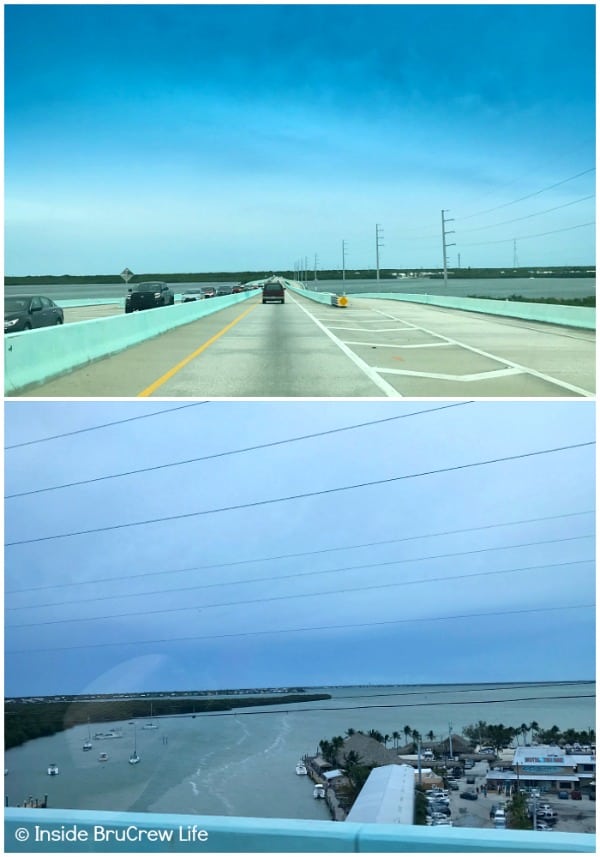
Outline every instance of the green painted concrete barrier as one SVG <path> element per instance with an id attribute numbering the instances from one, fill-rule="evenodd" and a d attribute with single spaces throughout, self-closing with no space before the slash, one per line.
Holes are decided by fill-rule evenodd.
<path id="1" fill-rule="evenodd" d="M 313 301 L 332 306 L 346 307 L 348 304 L 348 300 L 346 296 L 328 292 L 321 292 L 305 289 L 293 282 L 284 280 L 287 288 L 296 293 Z"/>
<path id="2" fill-rule="evenodd" d="M 595 853 L 595 835 L 579 833 L 439 827 L 393 824 L 360 823 L 269 818 L 252 818 L 53 809 L 9 808 L 5 809 L 4 850 L 8 853 L 52 852 L 57 853 L 110 852 L 270 853 L 549 853 Z"/>
<path id="3" fill-rule="evenodd" d="M 33 384 L 45 381 L 104 356 L 116 353 L 138 343 L 253 297 L 257 292 L 243 292 L 237 294 L 177 305 L 68 324 L 48 328 L 5 335 L 5 395 L 13 393 Z"/>
<path id="4" fill-rule="evenodd" d="M 473 312 L 544 322 L 551 324 L 596 330 L 596 308 L 504 300 L 498 300 L 432 295 L 386 293 L 362 293 L 352 295 L 352 298 L 359 298 L 395 300 L 432 305 Z"/>

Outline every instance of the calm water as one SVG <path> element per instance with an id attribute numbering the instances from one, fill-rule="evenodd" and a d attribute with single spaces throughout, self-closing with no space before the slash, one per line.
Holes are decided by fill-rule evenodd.
<path id="1" fill-rule="evenodd" d="M 478 279 L 460 280 L 450 279 L 447 289 L 440 280 L 410 278 L 403 281 L 351 279 L 344 282 L 340 280 L 308 282 L 308 288 L 317 287 L 320 291 L 352 294 L 374 292 L 398 292 L 418 294 L 441 294 L 463 297 L 471 295 L 494 297 L 508 297 L 514 294 L 526 297 L 572 297 L 579 298 L 595 295 L 595 278 Z M 122 280 L 112 284 L 59 284 L 35 285 L 36 291 L 56 300 L 102 298 L 124 298 L 128 288 Z M 222 282 L 171 284 L 176 292 L 198 287 L 226 285 Z M 10 295 L 24 293 L 25 286 L 5 286 L 5 294 Z"/>
<path id="2" fill-rule="evenodd" d="M 556 298 L 580 298 L 595 295 L 595 278 L 473 279 L 449 279 L 447 288 L 442 280 L 408 278 L 400 281 L 380 280 L 346 280 L 345 284 L 340 281 L 324 281 L 315 283 L 309 279 L 308 288 L 312 289 L 316 286 L 319 291 L 351 294 L 381 292 L 393 292 L 409 294 L 424 294 L 463 297 L 474 296 L 496 298 L 504 298 L 516 295 L 525 298 L 551 297 Z"/>
<path id="3" fill-rule="evenodd" d="M 362 687 L 322 689 L 332 694 L 332 700 L 289 707 L 244 708 L 232 714 L 158 719 L 158 730 L 137 729 L 137 747 L 142 762 L 132 767 L 127 761 L 133 746 L 133 727 L 126 722 L 118 724 L 123 730 L 124 738 L 94 742 L 94 750 L 84 753 L 81 748 L 87 734 L 87 726 L 79 726 L 62 733 L 35 741 L 6 752 L 5 791 L 12 806 L 29 796 L 42 797 L 47 793 L 49 806 L 84 809 L 286 818 L 329 818 L 324 802 L 314 801 L 309 779 L 295 775 L 295 763 L 304 753 L 315 753 L 319 740 L 345 733 L 348 728 L 402 733 L 405 724 L 420 731 L 446 735 L 451 721 L 454 733 L 479 720 L 517 726 L 535 720 L 543 727 L 587 729 L 595 725 L 595 684 L 516 685 L 472 685 L 405 687 Z M 50 778 L 46 772 L 49 763 L 59 765 L 60 775 Z M 101 764 L 97 757 L 102 750 L 109 754 L 109 761 Z M 91 731 L 107 731 L 109 724 L 92 725 Z"/>

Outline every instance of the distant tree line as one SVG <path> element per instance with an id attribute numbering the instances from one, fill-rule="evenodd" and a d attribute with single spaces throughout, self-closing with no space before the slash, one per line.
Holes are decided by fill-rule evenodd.
<path id="1" fill-rule="evenodd" d="M 595 270 L 590 266 L 568 266 L 548 268 L 541 267 L 525 268 L 449 268 L 448 273 L 451 279 L 482 279 L 491 278 L 498 279 L 527 278 L 533 276 L 537 278 L 595 278 Z M 223 282 L 247 282 L 266 278 L 275 273 L 289 279 L 293 280 L 299 277 L 298 272 L 289 270 L 269 271 L 256 271 L 175 273 L 150 273 L 136 274 L 130 279 L 129 284 L 150 280 L 158 280 L 170 283 Z M 79 275 L 73 274 L 53 275 L 5 276 L 5 285 L 20 285 L 32 287 L 38 284 L 113 284 L 121 281 L 120 274 Z M 398 274 L 435 279 L 443 278 L 443 269 L 433 268 L 427 270 L 415 268 L 407 269 L 389 268 L 379 270 L 379 279 L 388 280 L 398 280 Z M 345 278 L 349 280 L 358 279 L 377 279 L 377 269 L 345 270 Z M 344 274 L 343 269 L 324 269 L 317 271 L 317 280 L 341 280 Z M 315 271 L 308 270 L 307 275 L 308 283 L 315 281 Z"/>
<path id="2" fill-rule="evenodd" d="M 133 699 L 114 700 L 35 702 L 5 702 L 5 749 L 18 746 L 29 740 L 54 734 L 79 724 L 109 722 L 149 717 L 149 700 Z M 188 698 L 152 700 L 152 713 L 155 717 L 200 714 L 210 712 L 226 712 L 238 708 L 311 702 L 330 699 L 330 694 L 301 694 L 247 696 L 236 699 L 222 699 L 216 698 L 192 700 Z"/>

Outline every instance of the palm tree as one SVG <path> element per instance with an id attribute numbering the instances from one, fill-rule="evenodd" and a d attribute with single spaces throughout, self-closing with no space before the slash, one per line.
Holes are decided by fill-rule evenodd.
<path id="1" fill-rule="evenodd" d="M 430 730 L 427 734 L 426 738 L 427 737 L 432 743 L 434 741 L 435 737 L 433 730 Z"/>
<path id="2" fill-rule="evenodd" d="M 398 742 L 400 737 L 400 733 L 397 731 L 393 731 L 392 736 L 392 737 L 394 741 L 394 748 L 397 749 L 398 747 Z"/>
<path id="3" fill-rule="evenodd" d="M 347 737 L 350 737 L 355 734 L 355 729 L 351 728 L 346 729 L 346 733 Z"/>
<path id="4" fill-rule="evenodd" d="M 526 736 L 528 731 L 528 727 L 527 724 L 523 723 L 520 727 L 518 731 L 520 731 L 523 737 L 523 743 L 525 746 L 526 740 Z"/>
<path id="5" fill-rule="evenodd" d="M 533 745 L 534 737 L 534 731 L 537 732 L 539 731 L 539 725 L 534 719 L 529 725 L 529 729 L 531 733 L 531 742 Z"/>
<path id="6" fill-rule="evenodd" d="M 383 737 L 384 746 L 387 748 L 387 743 L 390 739 L 390 735 L 389 734 L 385 734 Z"/>
<path id="7" fill-rule="evenodd" d="M 411 735 L 412 731 L 411 727 L 407 725 L 406 724 L 403 730 L 405 737 L 407 744 L 408 740 Z"/>

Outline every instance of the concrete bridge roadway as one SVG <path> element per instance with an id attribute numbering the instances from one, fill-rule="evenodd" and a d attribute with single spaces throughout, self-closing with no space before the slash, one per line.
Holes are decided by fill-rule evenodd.
<path id="1" fill-rule="evenodd" d="M 595 332 L 402 302 L 350 297 L 349 307 L 343 309 L 316 303 L 287 291 L 285 304 L 262 304 L 258 296 L 54 379 L 16 394 L 29 397 L 300 397 L 538 397 L 593 396 L 595 389 Z M 122 313 L 121 307 L 82 308 L 86 315 Z"/>

